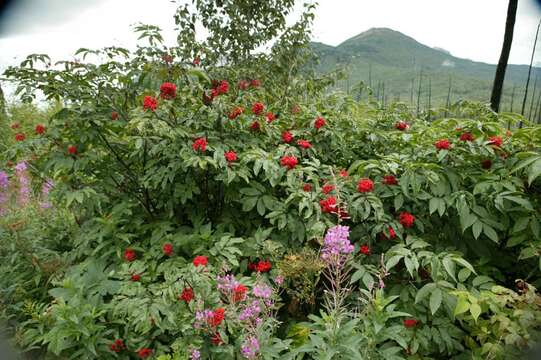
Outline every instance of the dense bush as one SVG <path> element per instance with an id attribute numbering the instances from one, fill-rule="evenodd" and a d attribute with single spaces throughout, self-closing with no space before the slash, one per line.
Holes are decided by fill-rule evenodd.
<path id="1" fill-rule="evenodd" d="M 8 199 L 1 222 L 2 290 L 3 313 L 15 329 L 19 345 L 26 349 L 37 347 L 53 358 L 254 358 L 380 359 L 503 358 L 518 357 L 537 340 L 541 315 L 536 288 L 540 285 L 539 185 L 541 132 L 536 127 L 507 132 L 507 125 L 521 118 L 513 114 L 495 114 L 481 104 L 458 103 L 448 118 L 417 119 L 400 103 L 383 110 L 378 103 L 360 103 L 347 96 L 323 92 L 330 79 L 313 77 L 303 65 L 308 56 L 301 45 L 306 42 L 312 8 L 308 7 L 298 23 L 286 29 L 284 20 L 292 1 L 275 1 L 275 11 L 263 9 L 255 15 L 251 2 L 225 0 L 219 4 L 202 1 L 195 10 L 184 6 L 176 13 L 181 47 L 164 48 L 157 28 L 141 25 L 137 29 L 150 43 L 131 54 L 126 49 L 79 50 L 84 57 L 98 55 L 102 63 L 66 62 L 50 66 L 48 57 L 36 54 L 5 74 L 18 82 L 23 99 L 30 100 L 34 89 L 62 103 L 40 131 L 29 132 L 4 154 L 6 161 L 24 165 L 33 175 L 35 191 L 52 177 L 54 209 L 43 209 L 37 204 Z M 193 16 L 200 16 L 211 32 L 208 43 L 196 43 L 192 33 Z M 269 55 L 250 56 L 251 50 L 280 34 Z M 18 166 L 8 168 L 12 192 L 22 193 Z M 255 33 L 230 30 L 222 17 L 260 30 Z"/>

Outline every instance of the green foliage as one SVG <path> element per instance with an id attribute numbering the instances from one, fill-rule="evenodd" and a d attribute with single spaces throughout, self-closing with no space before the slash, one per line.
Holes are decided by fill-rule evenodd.
<path id="1" fill-rule="evenodd" d="M 535 288 L 541 286 L 539 215 L 539 164 L 541 139 L 539 129 L 530 127 L 506 133 L 506 126 L 522 119 L 514 114 L 495 114 L 480 103 L 462 102 L 449 109 L 451 115 L 429 122 L 415 117 L 402 103 L 387 107 L 324 91 L 333 79 L 329 76 L 318 78 L 306 72 L 306 46 L 313 8 L 308 4 L 298 22 L 287 28 L 284 20 L 294 2 L 200 1 L 179 8 L 175 18 L 181 29 L 178 48 L 164 48 L 158 27 L 138 24 L 135 29 L 148 44 L 131 53 L 122 48 L 80 49 L 81 62 L 61 62 L 50 68 L 46 55 L 31 55 L 20 66 L 8 69 L 5 75 L 15 81 L 23 101 L 33 99 L 35 90 L 60 103 L 52 112 L 44 135 L 31 135 L 2 153 L 9 161 L 27 161 L 34 178 L 54 178 L 54 211 L 11 207 L 0 223 L 1 268 L 8 276 L 1 278 L 3 317 L 10 319 L 22 349 L 36 348 L 58 358 L 132 358 L 150 351 L 157 359 L 186 359 L 199 350 L 203 358 L 370 359 L 517 358 L 539 338 L 537 332 L 541 312 Z M 326 229 L 337 224 L 348 225 L 355 250 L 334 274 L 319 254 Z M 196 43 L 193 25 L 201 20 L 211 35 L 204 43 Z M 253 49 L 278 37 L 268 54 L 253 54 Z M 174 83 L 175 95 L 159 93 L 163 83 Z M 361 192 L 359 179 L 372 179 L 373 188 Z M 145 108 L 146 96 L 156 97 L 156 109 Z M 337 206 L 326 209 L 321 201 L 333 196 Z M 449 139 L 450 148 L 435 148 L 435 141 Z M 261 115 L 250 109 L 258 101 L 266 107 Z M 289 168 L 283 157 L 294 156 L 299 162 Z M 288 130 L 295 139 L 289 144 L 281 136 Z M 414 215 L 412 223 L 400 218 L 404 211 Z M 208 264 L 194 262 L 196 256 L 207 256 Z M 224 155 L 234 150 L 238 158 L 229 161 Z M 409 126 L 401 131 L 394 126 L 404 120 Z M 233 108 L 245 108 L 238 116 L 230 116 Z M 312 147 L 297 146 L 300 139 L 308 140 Z M 86 62 L 96 56 L 106 59 L 101 63 Z M 460 140 L 462 134 L 471 133 L 472 141 Z M 191 64 L 200 55 L 203 67 Z M 272 112 L 277 118 L 268 122 L 266 112 Z M 14 185 L 13 169 L 7 170 Z"/>

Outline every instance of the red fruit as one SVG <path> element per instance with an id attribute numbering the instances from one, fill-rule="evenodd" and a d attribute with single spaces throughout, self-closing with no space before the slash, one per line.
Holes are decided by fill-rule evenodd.
<path id="1" fill-rule="evenodd" d="M 192 300 L 194 299 L 194 293 L 192 288 L 184 288 L 180 296 L 179 295 L 179 299 L 187 303 L 187 304 Z"/>
<path id="2" fill-rule="evenodd" d="M 296 157 L 291 155 L 287 156 L 283 156 L 280 161 L 282 167 L 287 167 L 289 171 L 290 170 L 294 168 L 298 163 L 298 161 Z"/>
<path id="3" fill-rule="evenodd" d="M 251 87 L 258 88 L 261 84 L 260 80 L 256 79 L 252 79 L 250 83 Z"/>
<path id="4" fill-rule="evenodd" d="M 436 141 L 434 145 L 439 150 L 448 150 L 450 147 L 450 141 L 446 139 L 443 139 Z"/>
<path id="5" fill-rule="evenodd" d="M 311 143 L 309 141 L 305 140 L 298 140 L 297 143 L 297 145 L 304 149 L 307 149 L 312 147 Z"/>
<path id="6" fill-rule="evenodd" d="M 244 285 L 240 284 L 235 287 L 233 297 L 233 302 L 237 302 L 242 301 L 245 299 L 247 290 L 248 290 Z"/>
<path id="7" fill-rule="evenodd" d="M 268 123 L 272 123 L 276 118 L 275 114 L 271 112 L 269 112 L 266 114 L 266 118 Z"/>
<path id="8" fill-rule="evenodd" d="M 360 248 L 360 253 L 361 253 L 365 255 L 370 255 L 370 249 L 368 245 L 362 245 Z"/>
<path id="9" fill-rule="evenodd" d="M 415 218 L 411 213 L 404 211 L 405 212 L 401 212 L 399 216 L 399 222 L 406 228 L 410 228 L 413 226 L 415 219 Z"/>
<path id="10" fill-rule="evenodd" d="M 221 324 L 225 317 L 224 312 L 226 311 L 222 308 L 218 308 L 213 312 L 213 316 L 212 318 L 208 320 L 210 326 L 214 326 L 212 327 L 218 326 Z"/>
<path id="11" fill-rule="evenodd" d="M 174 83 L 166 82 L 160 86 L 160 97 L 163 99 L 174 99 L 176 96 L 176 86 Z"/>
<path id="12" fill-rule="evenodd" d="M 403 322 L 404 326 L 407 328 L 412 328 L 416 326 L 418 322 L 417 320 L 413 319 L 405 319 Z"/>
<path id="13" fill-rule="evenodd" d="M 196 267 L 201 266 L 206 266 L 208 262 L 208 258 L 205 256 L 196 256 L 193 261 L 193 265 Z"/>
<path id="14" fill-rule="evenodd" d="M 126 348 L 125 345 L 121 339 L 116 339 L 113 344 L 110 345 L 111 352 L 112 351 L 118 353 L 125 349 Z"/>
<path id="15" fill-rule="evenodd" d="M 237 154 L 233 151 L 228 151 L 224 153 L 224 156 L 227 162 L 233 162 L 237 160 Z"/>
<path id="16" fill-rule="evenodd" d="M 151 349 L 145 348 L 143 348 L 137 351 L 137 353 L 139 358 L 143 359 L 147 358 L 151 356 L 153 352 Z"/>
<path id="17" fill-rule="evenodd" d="M 195 57 L 193 61 L 193 65 L 198 66 L 199 66 L 201 61 L 199 57 Z"/>
<path id="18" fill-rule="evenodd" d="M 344 169 L 339 172 L 339 176 L 345 178 L 346 176 L 347 178 L 349 174 L 348 174 L 347 170 Z"/>
<path id="19" fill-rule="evenodd" d="M 118 119 L 119 114 L 117 113 L 119 112 L 113 111 L 111 114 L 111 118 L 113 121 Z"/>
<path id="20" fill-rule="evenodd" d="M 17 133 L 15 136 L 15 140 L 19 142 L 23 141 L 27 138 L 26 137 L 23 133 Z"/>
<path id="21" fill-rule="evenodd" d="M 325 199 L 319 201 L 320 206 L 323 213 L 335 213 L 337 210 L 336 198 L 332 196 L 330 196 Z"/>
<path id="22" fill-rule="evenodd" d="M 252 112 L 256 115 L 260 115 L 264 110 L 264 104 L 260 102 L 257 102 L 253 104 L 252 108 Z"/>
<path id="23" fill-rule="evenodd" d="M 304 184 L 303 186 L 303 190 L 306 192 L 310 192 L 312 189 L 312 185 L 307 183 L 308 184 Z"/>
<path id="24" fill-rule="evenodd" d="M 13 123 L 9 126 L 12 127 L 10 128 L 14 130 L 19 128 L 20 126 L 20 124 L 18 123 Z"/>
<path id="25" fill-rule="evenodd" d="M 270 271 L 272 267 L 272 265 L 270 261 L 266 261 L 260 260 L 256 265 L 256 271 L 261 273 L 265 273 Z"/>
<path id="26" fill-rule="evenodd" d="M 130 280 L 136 282 L 140 281 L 141 277 L 139 274 L 132 274 L 130 279 L 132 279 Z"/>
<path id="27" fill-rule="evenodd" d="M 314 123 L 314 127 L 317 129 L 321 129 L 320 128 L 326 125 L 326 122 L 324 118 L 320 117 L 316 118 L 316 119 Z"/>
<path id="28" fill-rule="evenodd" d="M 77 153 L 77 147 L 73 145 L 69 145 L 67 149 L 68 153 L 72 155 L 76 155 Z"/>
<path id="29" fill-rule="evenodd" d="M 157 99 L 153 97 L 149 96 L 145 96 L 144 99 L 143 106 L 144 110 L 146 110 L 150 109 L 151 111 L 155 111 L 157 107 Z"/>
<path id="30" fill-rule="evenodd" d="M 503 143 L 503 140 L 501 136 L 491 136 L 493 137 L 489 137 L 489 144 L 494 146 L 501 147 Z"/>
<path id="31" fill-rule="evenodd" d="M 228 115 L 228 118 L 232 120 L 237 118 L 239 116 L 244 112 L 244 108 L 237 106 L 230 111 Z"/>
<path id="32" fill-rule="evenodd" d="M 219 333 L 215 333 L 211 339 L 211 342 L 214 344 L 212 345 L 218 346 L 222 344 L 223 342 Z"/>
<path id="33" fill-rule="evenodd" d="M 130 248 L 126 248 L 124 252 L 124 257 L 126 261 L 131 262 L 135 260 L 136 260 L 137 256 L 136 251 Z"/>
<path id="34" fill-rule="evenodd" d="M 386 185 L 398 185 L 398 180 L 394 177 L 396 176 L 390 175 L 386 175 L 388 176 L 384 176 L 383 179 L 382 183 Z"/>
<path id="35" fill-rule="evenodd" d="M 246 90 L 249 86 L 249 82 L 245 80 L 240 80 L 238 84 L 238 88 L 241 90 Z"/>
<path id="36" fill-rule="evenodd" d="M 216 88 L 217 95 L 227 94 L 225 93 L 227 93 L 229 89 L 229 85 L 228 81 L 222 79 Z"/>
<path id="37" fill-rule="evenodd" d="M 406 122 L 402 121 L 400 121 L 395 124 L 395 128 L 401 131 L 407 130 L 409 127 L 409 126 Z"/>
<path id="38" fill-rule="evenodd" d="M 322 192 L 325 194 L 329 194 L 331 192 L 335 189 L 335 186 L 331 184 L 324 184 L 322 188 Z"/>
<path id="39" fill-rule="evenodd" d="M 286 143 L 290 143 L 293 139 L 294 138 L 292 134 L 288 131 L 286 131 L 282 133 L 282 140 Z"/>
<path id="40" fill-rule="evenodd" d="M 474 135 L 469 132 L 465 132 L 461 134 L 460 139 L 462 141 L 474 141 Z"/>
<path id="41" fill-rule="evenodd" d="M 200 138 L 195 139 L 192 145 L 192 147 L 195 152 L 199 151 L 201 152 L 205 152 L 206 150 L 207 142 L 206 138 L 202 137 Z"/>
<path id="42" fill-rule="evenodd" d="M 389 236 L 389 238 L 383 231 L 380 235 L 380 239 L 388 240 L 389 239 L 394 239 L 396 238 L 396 234 L 393 228 L 391 227 L 388 228 Z"/>
<path id="43" fill-rule="evenodd" d="M 45 126 L 41 124 L 37 124 L 35 128 L 35 133 L 39 135 L 43 134 L 43 132 L 44 134 L 46 129 Z"/>
<path id="44" fill-rule="evenodd" d="M 165 243 L 162 248 L 164 255 L 169 256 L 171 256 L 173 253 L 173 245 L 170 243 Z"/>
<path id="45" fill-rule="evenodd" d="M 361 179 L 360 179 L 357 186 L 357 190 L 362 193 L 365 193 L 373 191 L 374 185 L 373 181 L 367 178 L 363 178 Z"/>
<path id="46" fill-rule="evenodd" d="M 487 170 L 491 168 L 492 166 L 492 161 L 490 159 L 486 159 L 482 161 L 481 160 L 481 165 L 483 169 L 487 169 Z"/>
<path id="47" fill-rule="evenodd" d="M 260 130 L 260 123 L 257 121 L 253 121 L 250 126 L 249 128 L 254 131 L 256 131 Z"/>

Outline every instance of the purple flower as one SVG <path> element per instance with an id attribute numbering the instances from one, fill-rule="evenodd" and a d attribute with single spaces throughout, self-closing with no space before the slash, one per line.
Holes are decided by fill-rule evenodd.
<path id="1" fill-rule="evenodd" d="M 272 294 L 272 289 L 270 286 L 263 284 L 258 285 L 254 286 L 253 290 L 253 294 L 257 297 L 263 298 L 266 299 L 270 298 Z"/>
<path id="2" fill-rule="evenodd" d="M 200 359 L 200 355 L 201 355 L 199 350 L 195 349 L 194 348 L 191 352 L 191 360 L 198 360 Z"/>
<path id="3" fill-rule="evenodd" d="M 247 305 L 241 312 L 239 315 L 239 320 L 244 321 L 250 320 L 258 316 L 261 312 L 261 307 L 259 301 L 255 300 L 251 303 L 252 304 Z"/>
<path id="4" fill-rule="evenodd" d="M 208 323 L 209 319 L 212 319 L 215 313 L 211 310 L 205 309 L 207 310 L 201 311 L 196 311 L 196 315 L 195 316 L 196 320 L 194 323 L 193 327 L 197 329 L 201 328 L 203 325 Z"/>
<path id="5" fill-rule="evenodd" d="M 227 294 L 234 291 L 237 286 L 241 283 L 237 281 L 233 275 L 226 275 L 224 276 L 218 276 L 217 279 L 217 288 L 222 292 Z"/>
<path id="6" fill-rule="evenodd" d="M 321 253 L 321 259 L 324 260 L 327 264 L 342 265 L 345 261 L 348 255 L 354 251 L 354 247 L 349 240 L 349 227 L 337 225 L 329 229 L 328 230 L 324 240 L 324 244 Z"/>
<path id="7" fill-rule="evenodd" d="M 6 210 L 4 206 L 7 202 L 8 198 L 9 178 L 7 173 L 3 171 L 0 171 L 0 215 L 4 214 Z"/>
<path id="8" fill-rule="evenodd" d="M 9 178 L 7 173 L 3 171 L 0 171 L 0 189 L 5 190 L 6 190 L 9 185 Z"/>
<path id="9" fill-rule="evenodd" d="M 27 165 L 25 161 L 18 163 L 15 167 L 15 172 L 18 179 L 19 185 L 19 189 L 18 200 L 19 206 L 24 207 L 29 203 L 30 199 L 30 180 L 27 173 Z"/>
<path id="10" fill-rule="evenodd" d="M 20 171 L 21 172 L 27 170 L 27 163 L 24 161 L 23 161 L 19 163 L 14 167 L 16 171 Z"/>
<path id="11" fill-rule="evenodd" d="M 244 358 L 249 359 L 255 359 L 259 352 L 260 348 L 259 343 L 256 337 L 250 336 L 245 339 L 245 340 L 242 345 L 241 349 L 241 353 Z"/>
<path id="12" fill-rule="evenodd" d="M 48 196 L 51 189 L 53 188 L 54 184 L 52 180 L 48 179 L 42 184 L 42 200 L 43 200 L 40 204 L 42 208 L 51 208 L 52 204 L 48 201 Z"/>

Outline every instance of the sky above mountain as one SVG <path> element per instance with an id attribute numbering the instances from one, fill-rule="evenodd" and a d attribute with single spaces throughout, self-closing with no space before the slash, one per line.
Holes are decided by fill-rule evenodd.
<path id="1" fill-rule="evenodd" d="M 500 53 L 508 0 L 407 0 L 320 0 L 314 25 L 314 40 L 328 44 L 335 45 L 372 27 L 388 27 L 399 31 L 427 45 L 446 49 L 455 56 L 496 64 Z M 135 45 L 136 38 L 131 31 L 130 25 L 139 22 L 160 25 L 165 31 L 166 42 L 174 44 L 174 27 L 172 15 L 176 7 L 175 1 L 165 0 L 146 1 L 140 0 L 17 0 L 0 20 L 0 72 L 4 66 L 19 63 L 28 53 L 48 53 L 55 59 L 69 59 L 79 47 L 95 48 L 113 45 L 131 47 Z M 535 30 L 541 13 L 532 0 L 520 0 L 510 62 L 520 64 L 529 63 Z"/>

